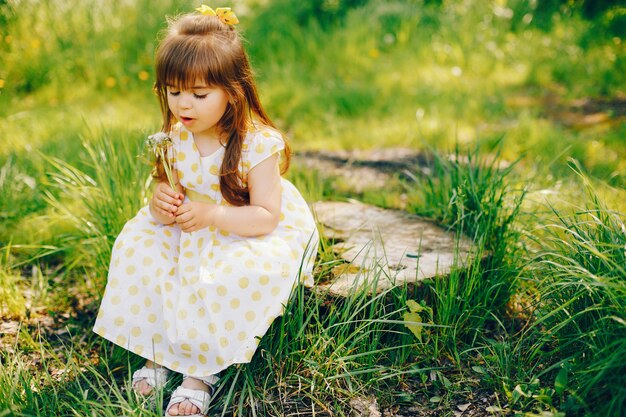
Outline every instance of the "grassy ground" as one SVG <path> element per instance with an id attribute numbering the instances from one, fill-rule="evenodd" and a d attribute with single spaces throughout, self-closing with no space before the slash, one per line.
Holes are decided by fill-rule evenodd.
<path id="1" fill-rule="evenodd" d="M 425 215 L 471 237 L 482 260 L 414 289 L 398 288 L 373 297 L 362 291 L 345 300 L 335 300 L 297 288 L 283 318 L 274 323 L 250 365 L 230 368 L 223 376 L 213 411 L 215 415 L 347 415 L 360 405 L 355 399 L 374 398 L 387 415 L 450 415 L 462 411 L 497 415 L 608 416 L 626 414 L 626 269 L 625 185 L 626 181 L 626 55 L 623 28 L 625 9 L 615 6 L 593 11 L 587 1 L 551 9 L 534 1 L 391 1 L 277 2 L 235 2 L 267 110 L 290 136 L 295 149 L 340 149 L 406 146 L 429 153 L 429 176 L 417 167 L 411 179 L 396 179 L 385 189 L 352 194 L 317 173 L 294 167 L 289 175 L 309 200 L 352 197 Z M 151 91 L 153 43 L 166 15 L 193 9 L 196 2 L 138 1 L 8 1 L 0 1 L 0 129 L 4 137 L 0 151 L 0 302 L 1 327 L 0 416 L 156 415 L 127 390 L 130 371 L 140 360 L 96 337 L 90 331 L 104 285 L 111 244 L 122 226 L 146 200 L 148 167 L 139 158 L 143 137 L 159 128 L 159 109 Z M 317 270 L 323 276 L 338 262 L 323 240 Z"/>

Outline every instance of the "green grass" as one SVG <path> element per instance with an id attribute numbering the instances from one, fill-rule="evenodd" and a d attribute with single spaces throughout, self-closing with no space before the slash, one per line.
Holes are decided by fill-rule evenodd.
<path id="1" fill-rule="evenodd" d="M 354 398 L 375 397 L 381 408 L 420 406 L 433 413 L 449 414 L 469 402 L 479 411 L 521 416 L 602 416 L 625 414 L 626 264 L 624 118 L 618 105 L 626 92 L 626 46 L 619 32 L 624 8 L 609 6 L 590 15 L 588 2 L 551 3 L 514 1 L 376 1 L 298 2 L 279 0 L 270 3 L 235 1 L 266 108 L 292 140 L 295 150 L 406 146 L 425 151 L 428 165 L 415 168 L 410 177 L 395 175 L 384 191 L 372 188 L 354 194 L 341 179 L 294 165 L 288 176 L 309 201 L 354 198 L 385 207 L 401 208 L 433 219 L 472 240 L 473 259 L 459 259 L 449 276 L 430 280 L 415 288 L 401 287 L 371 296 L 362 288 L 343 300 L 297 287 L 282 317 L 273 323 L 251 363 L 224 371 L 212 412 L 216 415 L 350 415 Z M 0 126 L 4 146 L 0 147 L 0 312 L 3 328 L 0 338 L 0 416 L 157 415 L 128 390 L 131 372 L 141 360 L 90 333 L 103 288 L 113 239 L 149 195 L 148 168 L 141 160 L 143 138 L 160 127 L 158 104 L 151 91 L 154 38 L 163 26 L 163 16 L 196 8 L 196 2 L 136 1 L 0 1 Z M 328 240 L 322 237 L 315 279 L 328 280 L 340 263 Z M 575 100 L 589 99 L 609 121 L 585 126 Z M 371 289 L 380 277 L 364 271 Z M 489 397 L 484 406 L 475 399 Z M 563 112 L 576 113 L 570 121 Z"/>

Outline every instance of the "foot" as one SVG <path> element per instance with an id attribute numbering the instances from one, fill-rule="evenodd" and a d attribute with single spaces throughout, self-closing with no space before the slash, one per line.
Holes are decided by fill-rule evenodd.
<path id="1" fill-rule="evenodd" d="M 147 396 L 153 393 L 155 389 L 158 389 L 164 386 L 167 380 L 168 370 L 148 360 L 144 366 L 133 374 L 133 387 L 134 391 L 143 396 Z"/>
<path id="2" fill-rule="evenodd" d="M 202 412 L 198 407 L 188 400 L 186 399 L 181 402 L 172 405 L 167 409 L 167 414 L 173 416 L 181 416 L 196 415 Z M 192 377 L 188 377 L 183 380 L 181 387 L 197 391 L 201 391 L 211 395 L 211 387 L 202 381 Z"/>

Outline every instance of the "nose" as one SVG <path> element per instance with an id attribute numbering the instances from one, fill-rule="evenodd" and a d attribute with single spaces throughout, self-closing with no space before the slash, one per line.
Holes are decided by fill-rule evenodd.
<path id="1" fill-rule="evenodd" d="M 191 104 L 192 102 L 191 98 L 191 94 L 190 94 L 186 92 L 181 92 L 179 100 L 179 107 L 182 109 L 187 109 L 191 108 Z"/>

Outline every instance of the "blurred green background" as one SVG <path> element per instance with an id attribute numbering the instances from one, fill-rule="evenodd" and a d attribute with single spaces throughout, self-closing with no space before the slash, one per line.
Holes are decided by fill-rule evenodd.
<path id="1" fill-rule="evenodd" d="M 454 142 L 493 141 L 506 136 L 505 157 L 512 159 L 525 153 L 528 165 L 548 167 L 548 174 L 561 174 L 567 156 L 576 158 L 594 175 L 620 187 L 625 183 L 626 57 L 624 39 L 626 8 L 616 1 L 436 0 L 375 1 L 357 0 L 249 1 L 228 2 L 237 12 L 257 76 L 262 99 L 277 124 L 289 134 L 296 149 L 363 148 L 390 146 L 424 147 L 424 143 L 444 147 Z M 86 130 L 113 129 L 154 131 L 159 128 L 159 110 L 152 92 L 154 47 L 158 32 L 164 28 L 164 16 L 193 10 L 199 1 L 96 0 L 0 1 L 0 128 L 5 138 L 0 157 L 18 156 L 35 148 L 71 159 L 79 154 L 79 138 Z"/>

